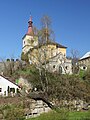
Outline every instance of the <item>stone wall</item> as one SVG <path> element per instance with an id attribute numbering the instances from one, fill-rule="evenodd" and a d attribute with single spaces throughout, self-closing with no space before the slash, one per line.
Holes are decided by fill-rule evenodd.
<path id="1" fill-rule="evenodd" d="M 89 110 L 90 108 L 90 103 L 88 103 L 85 101 L 79 99 L 77 100 L 68 100 L 70 101 L 66 100 L 59 100 L 61 101 L 56 100 L 56 101 L 52 103 L 55 104 L 58 106 L 67 108 L 71 111 L 76 111 Z"/>
<path id="2" fill-rule="evenodd" d="M 25 113 L 26 117 L 27 118 L 36 117 L 37 116 L 41 114 L 41 113 L 48 112 L 51 110 L 42 100 L 36 100 L 38 101 L 32 100 L 31 104 L 29 105 L 31 105 L 30 108 L 26 108 L 26 115 Z"/>

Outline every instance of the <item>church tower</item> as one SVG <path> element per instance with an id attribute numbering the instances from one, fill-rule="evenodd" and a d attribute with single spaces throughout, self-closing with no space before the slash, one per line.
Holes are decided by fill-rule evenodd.
<path id="1" fill-rule="evenodd" d="M 35 35 L 34 34 L 33 27 L 32 16 L 30 16 L 30 19 L 28 23 L 28 30 L 24 37 L 22 38 L 23 42 L 23 45 L 22 52 L 25 54 L 31 49 L 38 45 L 38 37 Z"/>

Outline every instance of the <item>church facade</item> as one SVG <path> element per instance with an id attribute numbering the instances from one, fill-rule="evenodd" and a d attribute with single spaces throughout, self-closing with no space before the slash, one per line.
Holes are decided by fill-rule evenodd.
<path id="1" fill-rule="evenodd" d="M 21 39 L 23 39 L 23 43 L 22 52 L 24 54 L 28 54 L 28 56 L 30 64 L 34 64 L 39 68 L 42 64 L 44 68 L 45 66 L 49 72 L 56 72 L 64 74 L 72 74 L 72 62 L 69 58 L 68 60 L 66 56 L 66 49 L 68 48 L 58 43 L 54 42 L 51 41 L 46 44 L 47 43 L 39 44 L 38 38 L 35 34 L 34 36 L 33 26 L 32 17 L 30 17 L 30 19 L 28 23 L 29 24 L 28 26 L 28 30 L 24 37 Z"/>

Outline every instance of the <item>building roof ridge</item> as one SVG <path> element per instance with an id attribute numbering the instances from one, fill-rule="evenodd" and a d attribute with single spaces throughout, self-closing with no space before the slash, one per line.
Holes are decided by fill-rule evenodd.
<path id="1" fill-rule="evenodd" d="M 14 84 L 19 87 L 21 87 L 19 85 L 12 81 L 11 81 L 9 77 L 5 77 L 5 76 L 0 74 L 0 76 L 4 78 L 8 81 Z"/>
<path id="2" fill-rule="evenodd" d="M 88 51 L 85 55 L 80 58 L 80 60 L 85 59 L 89 57 L 90 57 L 90 51 Z"/>

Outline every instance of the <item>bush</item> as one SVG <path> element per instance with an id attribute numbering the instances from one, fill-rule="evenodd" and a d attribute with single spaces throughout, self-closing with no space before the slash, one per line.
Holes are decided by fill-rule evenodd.
<path id="1" fill-rule="evenodd" d="M 21 60 L 25 61 L 25 62 L 29 63 L 28 53 L 24 54 L 23 51 L 21 55 Z"/>
<path id="2" fill-rule="evenodd" d="M 89 83 L 90 83 L 90 68 L 88 68 L 86 72 L 85 70 L 84 79 L 85 80 Z"/>
<path id="3" fill-rule="evenodd" d="M 5 119 L 8 120 L 24 120 L 25 119 L 24 114 L 24 110 L 19 108 L 11 108 L 6 111 Z"/>
<path id="4" fill-rule="evenodd" d="M 48 89 L 48 95 L 51 99 L 54 98 L 52 99 L 65 100 L 71 100 L 75 99 L 86 100 L 86 99 L 90 100 L 90 85 L 87 84 L 87 82 L 82 80 L 79 76 L 75 75 L 54 75 L 56 74 L 48 76 L 50 77 L 48 87 L 49 91 Z"/>
<path id="5" fill-rule="evenodd" d="M 8 105 L 4 105 L 0 106 L 0 110 L 3 115 L 3 118 L 6 120 L 24 120 L 25 119 L 24 114 L 24 108 L 23 110 L 22 106 L 18 106 L 9 104 Z"/>
<path id="6" fill-rule="evenodd" d="M 85 70 L 80 70 L 79 75 L 83 80 L 84 78 Z"/>

